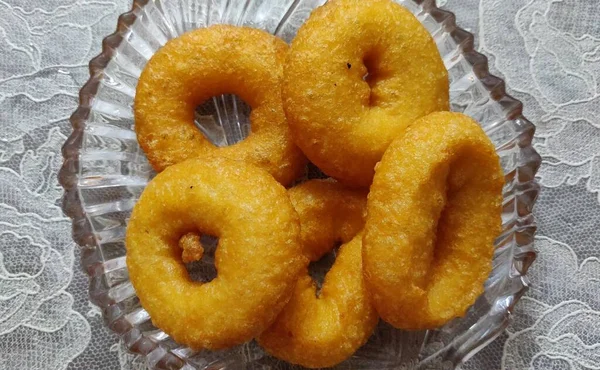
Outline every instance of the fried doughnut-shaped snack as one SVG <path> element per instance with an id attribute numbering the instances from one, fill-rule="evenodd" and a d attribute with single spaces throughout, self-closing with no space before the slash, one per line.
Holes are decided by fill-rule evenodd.
<path id="1" fill-rule="evenodd" d="M 288 190 L 288 194 L 293 205 L 299 216 L 301 227 L 301 243 L 304 255 L 312 261 L 316 261 L 331 250 L 336 243 L 347 243 L 363 228 L 366 215 L 367 190 L 349 188 L 333 180 L 310 180 Z"/>
<path id="2" fill-rule="evenodd" d="M 314 11 L 293 40 L 284 68 L 283 105 L 294 140 L 310 160 L 327 174 L 349 185 L 369 186 L 373 178 L 375 164 L 379 161 L 390 142 L 415 120 L 429 113 L 449 109 L 449 84 L 447 72 L 433 39 L 421 23 L 406 9 L 390 0 L 332 0 Z"/>
<path id="3" fill-rule="evenodd" d="M 364 274 L 376 308 L 381 318 L 400 329 L 418 330 L 438 327 L 454 318 L 462 316 L 484 290 L 483 284 L 491 271 L 494 240 L 501 231 L 502 192 L 504 177 L 494 146 L 475 120 L 459 113 L 439 112 L 423 117 L 406 130 L 405 134 L 394 141 L 387 150 L 377 168 L 367 205 L 368 213 L 365 229 L 363 253 Z"/>
<path id="4" fill-rule="evenodd" d="M 227 25 L 216 25 L 197 29 L 171 40 L 154 55 L 144 69 L 137 87 L 134 110 L 135 116 L 135 128 L 138 140 L 154 169 L 158 171 L 189 158 L 218 154 L 232 159 L 245 161 L 263 168 L 283 184 L 288 184 L 301 174 L 306 163 L 304 156 L 292 141 L 282 107 L 281 88 L 283 64 L 288 48 L 285 42 L 261 30 Z M 196 107 L 211 97 L 226 93 L 236 94 L 253 108 L 250 116 L 251 132 L 247 138 L 231 146 L 217 147 L 207 140 L 194 123 Z"/>
<path id="5" fill-rule="evenodd" d="M 326 275 L 322 288 L 318 297 L 316 287 L 306 268 L 297 283 L 291 299 L 273 325 L 257 338 L 259 343 L 272 355 L 289 362 L 311 368 L 316 368 L 333 366 L 347 359 L 361 346 L 365 343 L 373 331 L 378 319 L 376 312 L 372 306 L 362 273 L 362 236 L 359 234 L 340 247 L 333 266 Z M 301 229 L 305 227 L 305 222 L 312 225 L 309 230 L 316 233 L 324 233 L 330 235 L 319 240 L 303 238 L 305 250 L 309 255 L 315 256 L 314 251 L 318 250 L 320 254 L 334 248 L 334 240 L 339 240 L 352 230 L 359 231 L 362 227 L 362 222 L 357 230 L 353 224 L 346 227 L 333 227 L 327 219 L 335 215 L 342 215 L 335 202 L 319 202 L 330 197 L 347 199 L 355 205 L 345 209 L 356 214 L 349 218 L 347 215 L 341 218 L 356 222 L 363 219 L 365 192 L 345 189 L 341 184 L 329 181 L 315 180 L 303 184 L 289 191 L 292 200 L 303 193 L 312 209 L 321 208 L 316 212 L 307 213 L 300 210 Z M 306 217 L 310 215 L 322 215 L 328 213 L 322 225 L 323 229 L 318 231 L 316 220 Z M 314 248 L 314 241 L 327 244 Z M 358 197 L 363 198 L 362 207 L 358 205 Z M 340 193 L 334 194 L 336 188 Z"/>
<path id="6" fill-rule="evenodd" d="M 130 278 L 143 307 L 148 311 L 153 323 L 171 336 L 178 342 L 194 348 L 218 349 L 236 345 L 252 339 L 271 324 L 289 299 L 306 261 L 299 244 L 299 221 L 284 188 L 265 171 L 245 163 L 219 157 L 188 160 L 172 166 L 157 175 L 146 187 L 135 207 L 128 225 L 126 238 L 127 262 Z M 202 248 L 197 234 L 211 235 L 220 238 L 214 257 L 218 277 L 207 283 L 192 281 L 182 260 L 191 261 L 202 257 Z"/>

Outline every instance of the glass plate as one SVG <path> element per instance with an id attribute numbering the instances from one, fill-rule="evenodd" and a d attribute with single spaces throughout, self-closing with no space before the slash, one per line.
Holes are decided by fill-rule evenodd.
<path id="1" fill-rule="evenodd" d="M 152 325 L 148 314 L 140 305 L 128 276 L 124 242 L 127 220 L 136 201 L 154 173 L 137 142 L 133 126 L 133 100 L 138 78 L 148 59 L 168 40 L 189 30 L 217 23 L 226 23 L 261 28 L 289 42 L 313 9 L 325 2 L 321 0 L 267 0 L 263 1 L 207 0 L 135 0 L 131 11 L 120 16 L 116 33 L 104 39 L 102 53 L 90 62 L 90 80 L 80 91 L 80 103 L 72 118 L 73 132 L 63 147 L 64 164 L 59 177 L 65 191 L 63 206 L 65 213 L 73 219 L 73 238 L 82 248 L 81 264 L 90 277 L 90 300 L 101 308 L 108 328 L 120 335 L 125 346 L 134 353 L 144 355 L 151 369 L 291 369 L 295 367 L 269 357 L 254 341 L 226 351 L 193 351 L 176 343 L 166 334 Z M 534 178 L 541 159 L 530 144 L 536 127 L 522 116 L 522 104 L 505 93 L 504 81 L 488 73 L 487 58 L 473 50 L 473 35 L 457 27 L 452 13 L 438 9 L 433 1 L 397 0 L 414 13 L 432 35 L 449 72 L 452 110 L 463 112 L 478 120 L 496 146 L 506 175 L 504 191 L 503 232 L 497 239 L 493 270 L 486 284 L 486 290 L 464 318 L 458 319 L 437 330 L 425 332 L 402 332 L 381 323 L 368 343 L 351 358 L 336 368 L 344 369 L 453 368 L 495 338 L 507 326 L 513 307 L 528 287 L 527 270 L 535 258 L 533 238 L 536 227 L 531 213 L 539 188 Z M 214 97 L 197 110 L 197 125 L 216 145 L 227 145 L 240 140 L 249 132 L 248 107 L 234 96 Z M 194 266 L 195 273 L 201 276 L 215 273 L 209 265 Z"/>

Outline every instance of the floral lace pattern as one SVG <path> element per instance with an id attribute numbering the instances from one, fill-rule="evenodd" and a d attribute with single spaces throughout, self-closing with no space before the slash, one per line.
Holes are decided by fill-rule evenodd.
<path id="1" fill-rule="evenodd" d="M 102 348 L 88 346 L 96 331 L 103 331 L 100 317 L 90 313 L 87 297 L 87 280 L 79 270 L 77 251 L 71 237 L 71 221 L 64 217 L 59 203 L 63 190 L 58 184 L 57 175 L 62 163 L 61 147 L 70 131 L 69 116 L 76 107 L 78 89 L 88 78 L 87 62 L 98 53 L 101 39 L 115 28 L 116 14 L 125 10 L 129 4 L 115 2 L 60 0 L 8 0 L 0 2 L 0 143 L 0 353 L 0 369 L 66 369 L 71 361 L 88 349 L 95 348 L 100 351 L 85 368 L 106 368 L 106 364 L 119 364 L 116 356 Z M 116 339 L 106 334 L 106 348 Z"/>
<path id="2" fill-rule="evenodd" d="M 600 2 L 572 0 L 466 0 L 447 0 L 445 6 L 456 13 L 458 22 L 476 34 L 480 51 L 490 57 L 490 70 L 506 80 L 511 94 L 523 102 L 525 115 L 537 125 L 535 147 L 544 159 L 538 174 L 542 189 L 535 211 L 538 224 L 537 250 L 538 258 L 528 272 L 532 285 L 527 295 L 517 306 L 513 322 L 504 335 L 463 365 L 463 369 L 562 369 L 579 370 L 600 368 L 600 293 L 599 233 L 597 226 L 600 221 L 600 28 L 596 15 L 600 10 Z"/>
<path id="3" fill-rule="evenodd" d="M 600 87 L 600 2 L 592 0 L 440 0 L 440 4 L 456 13 L 459 24 L 475 34 L 480 51 L 490 57 L 491 71 L 505 79 L 512 95 L 524 102 L 526 116 L 537 125 L 535 147 L 545 160 L 538 174 L 543 189 L 537 204 L 538 236 L 537 241 L 538 259 L 529 271 L 532 288 L 517 306 L 513 322 L 505 333 L 463 365 L 463 369 L 578 369 L 600 369 L 600 265 L 598 247 L 600 239 Z M 60 148 L 70 131 L 68 118 L 77 105 L 77 90 L 88 78 L 87 62 L 99 52 L 101 39 L 114 31 L 117 15 L 129 9 L 129 0 L 0 0 L 0 193 L 0 369 L 145 369 L 144 360 L 125 352 L 103 326 L 100 313 L 87 302 L 87 277 L 78 269 L 79 253 L 71 239 L 71 223 L 60 211 L 61 189 L 57 182 L 57 173 L 62 162 Z"/>

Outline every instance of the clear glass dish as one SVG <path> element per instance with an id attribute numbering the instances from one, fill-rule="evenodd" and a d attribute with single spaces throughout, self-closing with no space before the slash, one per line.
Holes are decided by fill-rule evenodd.
<path id="1" fill-rule="evenodd" d="M 72 118 L 73 132 L 63 147 L 64 163 L 59 179 L 65 190 L 63 209 L 73 220 L 73 238 L 82 248 L 81 264 L 90 277 L 90 300 L 101 308 L 108 328 L 118 334 L 129 351 L 145 356 L 148 366 L 153 369 L 288 369 L 297 368 L 267 356 L 254 341 L 226 351 L 193 351 L 176 343 L 166 334 L 152 325 L 148 314 L 140 305 L 128 276 L 124 240 L 127 221 L 133 206 L 144 188 L 154 174 L 136 140 L 132 108 L 137 80 L 146 62 L 162 44 L 188 30 L 217 23 L 244 25 L 264 29 L 289 42 L 313 9 L 322 4 L 324 0 L 169 0 L 135 0 L 131 11 L 120 16 L 116 33 L 104 39 L 102 53 L 90 62 L 90 80 L 80 91 L 80 103 Z M 441 329 L 425 332 L 402 332 L 381 323 L 368 343 L 350 359 L 336 368 L 345 369 L 453 368 L 494 339 L 507 326 L 513 308 L 528 286 L 527 269 L 534 260 L 533 236 L 536 227 L 531 213 L 539 188 L 534 178 L 541 159 L 530 144 L 536 127 L 523 117 L 521 103 L 505 93 L 504 81 L 488 73 L 487 58 L 473 50 L 473 35 L 457 27 L 452 13 L 438 9 L 432 0 L 396 0 L 416 15 L 434 37 L 449 73 L 452 109 L 468 114 L 479 121 L 496 146 L 506 175 L 506 185 L 504 189 L 503 232 L 497 239 L 493 270 L 486 284 L 486 290 L 464 318 L 453 321 Z M 197 125 L 216 145 L 227 145 L 241 140 L 248 132 L 248 107 L 234 96 L 219 96 L 198 108 Z M 193 272 L 203 276 L 215 274 L 210 265 L 196 265 Z"/>

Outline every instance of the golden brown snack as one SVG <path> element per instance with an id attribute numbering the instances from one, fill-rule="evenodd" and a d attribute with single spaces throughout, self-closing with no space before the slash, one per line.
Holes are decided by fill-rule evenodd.
<path id="1" fill-rule="evenodd" d="M 366 215 L 367 190 L 349 188 L 333 180 L 310 180 L 288 190 L 288 194 L 293 205 L 299 216 L 301 227 L 301 243 L 304 255 L 312 261 L 317 261 L 325 254 L 329 252 L 336 243 L 347 243 L 363 228 Z"/>
<path id="2" fill-rule="evenodd" d="M 375 164 L 380 160 L 389 143 L 416 119 L 432 112 L 449 109 L 449 85 L 447 73 L 436 46 L 428 32 L 408 10 L 390 0 L 332 0 L 314 11 L 293 40 L 284 69 L 283 95 L 284 107 L 294 140 L 312 162 L 329 175 L 349 185 L 369 186 L 373 177 Z"/>
<path id="3" fill-rule="evenodd" d="M 363 255 L 365 277 L 379 315 L 386 321 L 398 328 L 416 330 L 438 327 L 456 317 L 461 317 L 483 291 L 483 285 L 491 269 L 494 241 L 501 229 L 502 192 L 504 176 L 493 144 L 475 121 L 461 113 L 440 112 L 431 114 L 419 120 L 389 146 L 377 168 L 367 205 L 368 215 L 365 229 Z"/>
<path id="4" fill-rule="evenodd" d="M 348 358 L 361 346 L 365 343 L 373 331 L 378 319 L 366 289 L 362 272 L 362 235 L 349 236 L 351 232 L 357 233 L 363 226 L 366 195 L 364 191 L 346 189 L 339 183 L 326 180 L 312 180 L 288 191 L 294 205 L 302 205 L 299 211 L 302 229 L 309 225 L 309 232 L 322 236 L 318 238 L 309 238 L 303 230 L 303 247 L 308 256 L 316 259 L 333 248 L 336 241 L 350 237 L 348 241 L 340 247 L 334 264 L 326 276 L 318 298 L 315 285 L 306 268 L 297 283 L 291 299 L 273 325 L 257 338 L 258 342 L 272 355 L 289 362 L 311 368 L 334 366 Z M 323 222 L 319 224 L 319 220 L 311 217 L 323 217 Z M 347 199 L 349 204 L 343 205 L 343 199 Z M 349 221 L 347 225 L 340 224 L 345 220 Z M 344 211 L 354 213 L 354 215 L 344 214 Z"/>
<path id="5" fill-rule="evenodd" d="M 266 170 L 283 184 L 288 184 L 304 171 L 305 158 L 292 141 L 282 107 L 281 84 L 283 63 L 288 47 L 283 41 L 261 30 L 225 25 L 216 25 L 206 28 L 199 28 L 170 41 L 153 56 L 142 73 L 137 88 L 135 102 L 135 128 L 139 142 L 155 170 L 160 171 L 185 159 L 216 154 L 237 160 L 247 161 Z M 210 143 L 196 127 L 194 121 L 196 107 L 211 97 L 225 93 L 236 94 L 251 106 L 251 133 L 246 139 L 233 145 L 219 148 Z"/>
<path id="6" fill-rule="evenodd" d="M 350 241 L 340 247 L 334 264 L 326 276 L 319 297 L 316 296 L 316 287 L 306 269 L 298 281 L 291 299 L 273 325 L 260 335 L 257 340 L 270 354 L 283 360 L 310 368 L 317 368 L 333 366 L 347 359 L 368 340 L 378 321 L 378 316 L 371 303 L 362 273 L 361 240 L 363 235 L 359 234 Z"/>
<path id="7" fill-rule="evenodd" d="M 289 299 L 307 259 L 302 255 L 299 243 L 299 221 L 284 188 L 265 171 L 247 164 L 218 157 L 183 161 L 168 168 L 159 174 L 149 183 L 135 207 L 128 225 L 126 241 L 129 276 L 143 307 L 147 310 L 156 326 L 162 329 L 180 343 L 195 348 L 217 349 L 236 345 L 252 339 L 271 324 Z M 207 283 L 192 281 L 182 260 L 182 253 L 189 249 L 201 252 L 194 232 L 219 237 L 219 243 L 214 256 L 218 277 Z M 198 257 L 194 252 L 191 259 Z"/>

